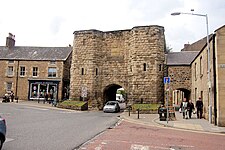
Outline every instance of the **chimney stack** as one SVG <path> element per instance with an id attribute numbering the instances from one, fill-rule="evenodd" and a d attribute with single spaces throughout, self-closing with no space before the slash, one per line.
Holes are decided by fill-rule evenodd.
<path id="1" fill-rule="evenodd" d="M 185 49 L 190 46 L 189 42 L 188 44 L 184 44 L 184 49 Z"/>
<path id="2" fill-rule="evenodd" d="M 9 33 L 8 37 L 6 39 L 6 47 L 8 47 L 10 49 L 14 47 L 15 45 L 15 35 L 14 35 L 11 33 Z"/>

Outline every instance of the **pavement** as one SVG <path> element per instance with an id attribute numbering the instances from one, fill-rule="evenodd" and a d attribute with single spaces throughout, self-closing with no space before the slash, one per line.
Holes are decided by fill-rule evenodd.
<path id="1" fill-rule="evenodd" d="M 188 130 L 205 132 L 214 133 L 220 133 L 225 134 L 225 127 L 220 127 L 213 125 L 215 124 L 210 124 L 208 120 L 202 119 L 197 119 L 197 115 L 195 114 L 194 113 L 191 119 L 183 119 L 183 114 L 177 111 L 178 112 L 175 112 L 175 120 L 171 121 L 160 121 L 159 116 L 158 114 L 139 114 L 139 120 L 138 118 L 138 114 L 136 114 L 130 113 L 130 116 L 129 113 L 130 112 L 124 112 L 121 114 L 121 118 L 125 119 L 125 120 L 144 125 L 157 126 L 161 126 L 170 128 L 174 128 Z"/>
<path id="2" fill-rule="evenodd" d="M 196 114 L 193 114 L 192 118 L 190 119 L 183 119 L 182 113 L 176 112 L 175 113 L 175 120 L 173 121 L 160 121 L 159 116 L 158 114 L 139 114 L 139 118 L 138 119 L 138 114 L 130 113 L 127 111 L 125 111 L 120 114 L 120 118 L 123 120 L 125 120 L 134 123 L 151 126 L 161 126 L 170 128 L 174 128 L 188 130 L 205 132 L 214 133 L 218 133 L 225 134 L 225 127 L 220 127 L 213 125 L 215 124 L 210 124 L 208 120 L 202 119 L 197 119 Z M 52 106 L 52 104 L 46 103 L 44 105 L 43 101 L 40 101 L 39 103 L 36 101 L 21 101 L 21 100 L 17 103 L 14 101 L 15 104 L 32 106 L 35 107 L 39 107 L 53 109 L 62 109 Z M 67 111 L 75 111 L 73 110 L 68 110 L 67 108 Z"/>

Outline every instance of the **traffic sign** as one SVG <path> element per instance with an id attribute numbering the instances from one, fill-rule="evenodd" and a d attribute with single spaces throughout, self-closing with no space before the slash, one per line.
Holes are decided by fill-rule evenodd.
<path id="1" fill-rule="evenodd" d="M 164 84 L 167 84 L 168 83 L 169 85 L 170 81 L 170 77 L 164 77 Z"/>
<path id="2" fill-rule="evenodd" d="M 87 87 L 83 86 L 81 88 L 81 97 L 84 97 L 82 98 L 87 97 Z"/>

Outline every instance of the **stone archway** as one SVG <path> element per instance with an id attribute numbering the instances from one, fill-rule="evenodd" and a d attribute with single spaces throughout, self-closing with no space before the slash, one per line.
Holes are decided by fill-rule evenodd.
<path id="1" fill-rule="evenodd" d="M 183 88 L 179 88 L 173 91 L 173 103 L 176 104 L 180 104 L 180 102 L 184 99 L 182 98 L 186 98 L 188 101 L 190 99 L 191 93 L 188 89 Z"/>
<path id="2" fill-rule="evenodd" d="M 108 101 L 115 101 L 116 99 L 116 93 L 117 89 L 122 88 L 122 86 L 115 84 L 111 84 L 109 85 L 104 88 L 103 95 L 103 104 L 104 104 Z"/>
<path id="3" fill-rule="evenodd" d="M 182 91 L 184 93 L 184 97 L 188 100 L 190 99 L 190 94 L 191 92 L 189 90 L 182 88 L 178 89 L 176 89 Z"/>

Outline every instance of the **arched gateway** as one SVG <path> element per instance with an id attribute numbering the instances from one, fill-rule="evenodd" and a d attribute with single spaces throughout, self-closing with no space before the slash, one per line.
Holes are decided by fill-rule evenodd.
<path id="1" fill-rule="evenodd" d="M 129 30 L 124 30 L 104 32 L 96 30 L 91 30 L 75 31 L 74 36 L 73 51 L 71 69 L 70 92 L 70 98 L 78 98 L 81 96 L 86 96 L 86 100 L 92 101 L 92 107 L 102 108 L 103 104 L 108 100 L 114 99 L 115 90 L 119 87 L 122 87 L 126 90 L 128 103 L 135 103 L 141 101 L 141 99 L 146 103 L 163 101 L 163 74 L 164 76 L 163 66 L 165 58 L 164 52 L 165 46 L 164 28 L 160 26 L 138 26 L 140 27 L 135 27 Z"/>
<path id="2" fill-rule="evenodd" d="M 108 101 L 115 101 L 116 99 L 116 95 L 117 89 L 122 88 L 122 86 L 116 84 L 112 84 L 107 86 L 106 86 L 103 92 L 103 103 L 106 103 Z"/>

